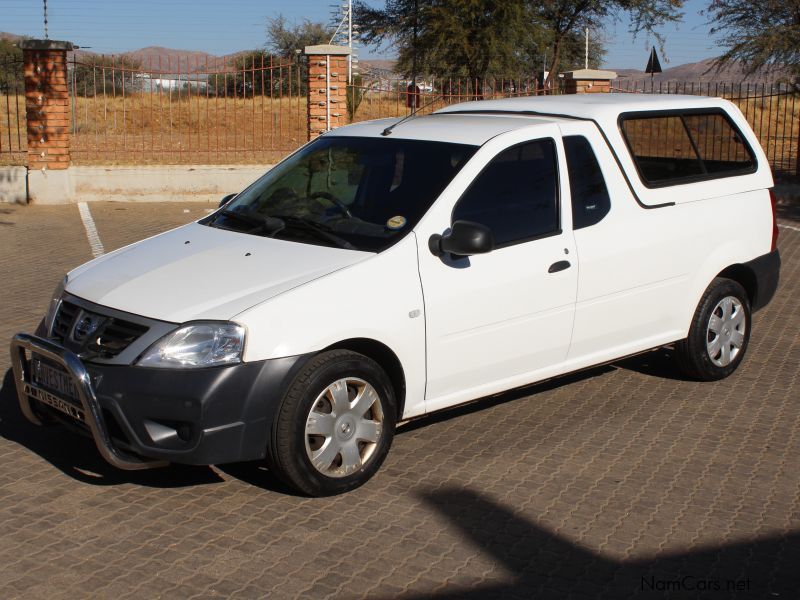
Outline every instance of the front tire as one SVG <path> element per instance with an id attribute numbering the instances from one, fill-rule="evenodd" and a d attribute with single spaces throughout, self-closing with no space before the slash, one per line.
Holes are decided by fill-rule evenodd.
<path id="1" fill-rule="evenodd" d="M 363 485 L 378 471 L 391 445 L 396 422 L 396 402 L 393 388 L 387 375 L 376 362 L 366 356 L 345 350 L 336 350 L 322 353 L 312 359 L 295 378 L 284 397 L 274 425 L 270 451 L 271 465 L 281 479 L 302 493 L 312 496 L 324 496 L 342 493 Z"/>
<path id="2" fill-rule="evenodd" d="M 749 299 L 743 287 L 733 280 L 722 278 L 715 278 L 704 293 L 696 310 L 690 328 L 688 337 L 676 344 L 676 352 L 679 366 L 682 372 L 690 378 L 702 381 L 713 381 L 723 379 L 733 373 L 744 358 L 749 342 L 751 327 L 751 311 Z"/>

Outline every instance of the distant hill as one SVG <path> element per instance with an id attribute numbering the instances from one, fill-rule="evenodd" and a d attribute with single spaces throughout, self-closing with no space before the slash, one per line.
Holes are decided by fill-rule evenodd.
<path id="1" fill-rule="evenodd" d="M 236 54 L 222 57 L 199 51 L 173 49 L 156 46 L 152 46 L 124 53 L 141 64 L 146 69 L 153 68 L 173 72 L 190 72 L 206 70 L 206 64 L 211 68 L 221 67 L 223 63 L 230 64 L 232 59 Z"/>
<path id="2" fill-rule="evenodd" d="M 664 69 L 663 73 L 654 75 L 653 79 L 655 83 L 713 82 L 728 83 L 760 83 L 771 82 L 790 75 L 786 69 L 762 69 L 748 76 L 740 65 L 733 64 L 717 70 L 714 64 L 715 59 L 707 59 L 699 62 L 685 64 Z M 642 82 L 651 80 L 651 75 L 635 69 L 610 69 L 617 72 L 620 81 Z"/>
<path id="3" fill-rule="evenodd" d="M 3 39 L 12 41 L 17 41 L 22 39 L 26 36 L 22 36 L 7 32 L 1 31 L 0 32 L 0 39 Z"/>

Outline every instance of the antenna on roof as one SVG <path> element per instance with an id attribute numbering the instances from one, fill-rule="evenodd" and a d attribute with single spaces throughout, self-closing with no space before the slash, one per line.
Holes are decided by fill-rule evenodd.
<path id="1" fill-rule="evenodd" d="M 419 108 L 414 108 L 411 113 L 402 119 L 386 128 L 381 132 L 381 136 L 387 136 L 391 134 L 393 129 L 399 125 L 412 118 L 416 116 L 418 112 L 430 106 L 441 98 L 435 96 L 424 105 Z"/>
<path id="2" fill-rule="evenodd" d="M 43 0 L 43 9 L 44 25 L 44 29 L 45 39 L 49 39 L 48 25 L 47 8 L 47 0 Z"/>

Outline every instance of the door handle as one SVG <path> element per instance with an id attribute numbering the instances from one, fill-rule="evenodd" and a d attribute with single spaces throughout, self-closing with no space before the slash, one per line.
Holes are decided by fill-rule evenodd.
<path id="1" fill-rule="evenodd" d="M 571 266 L 571 262 L 564 260 L 553 263 L 548 269 L 548 273 L 554 273 L 565 270 Z"/>

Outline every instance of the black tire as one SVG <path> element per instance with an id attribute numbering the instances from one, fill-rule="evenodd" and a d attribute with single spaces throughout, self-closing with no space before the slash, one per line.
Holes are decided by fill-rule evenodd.
<path id="1" fill-rule="evenodd" d="M 388 453 L 394 434 L 397 412 L 395 394 L 389 378 L 380 366 L 367 356 L 345 350 L 335 350 L 321 353 L 309 361 L 298 374 L 289 387 L 283 399 L 273 426 L 268 455 L 271 468 L 283 481 L 303 494 L 311 496 L 327 496 L 343 493 L 363 485 L 376 473 Z M 380 432 L 376 442 L 370 447 L 369 456 L 354 473 L 336 476 L 328 476 L 313 465 L 307 451 L 307 438 L 306 422 L 312 409 L 320 397 L 332 384 L 346 378 L 356 378 L 371 385 L 377 394 L 382 418 Z M 344 453 L 336 455 L 333 467 L 344 458 Z M 366 448 L 367 442 L 356 442 Z"/>
<path id="2" fill-rule="evenodd" d="M 676 343 L 676 356 L 679 368 L 689 378 L 701 381 L 716 381 L 727 377 L 735 371 L 745 356 L 749 341 L 751 329 L 751 309 L 748 295 L 742 286 L 735 281 L 724 278 L 715 278 L 705 291 L 698 305 L 692 320 L 688 337 Z M 734 297 L 742 307 L 744 319 L 743 341 L 738 351 L 728 364 L 723 366 L 716 364 L 707 347 L 707 342 L 714 339 L 714 334 L 709 333 L 709 326 L 712 313 L 721 301 L 727 297 Z"/>

